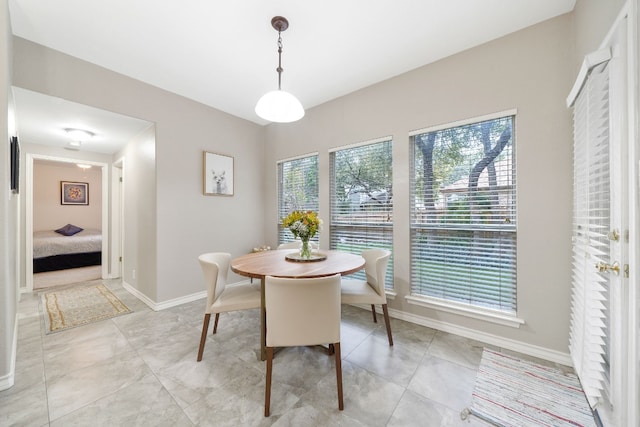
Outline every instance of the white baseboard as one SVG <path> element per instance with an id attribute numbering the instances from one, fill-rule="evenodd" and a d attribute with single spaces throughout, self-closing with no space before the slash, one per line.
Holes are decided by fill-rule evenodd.
<path id="1" fill-rule="evenodd" d="M 468 328 L 453 324 L 389 308 L 388 310 L 391 317 L 450 333 L 492 345 L 521 353 L 567 366 L 573 366 L 569 352 L 565 353 L 507 338 L 487 333 L 474 329 Z M 370 305 L 354 305 L 367 310 L 371 310 Z M 376 306 L 377 312 L 380 308 Z"/>
<path id="2" fill-rule="evenodd" d="M 17 348 L 18 326 L 18 315 L 17 312 L 14 321 L 14 329 L 12 346 L 10 358 L 10 368 L 8 373 L 0 377 L 0 391 L 2 391 L 10 388 L 14 385 L 15 381 L 15 372 Z"/>
<path id="3" fill-rule="evenodd" d="M 15 373 L 12 369 L 9 373 L 1 377 L 0 378 L 0 391 L 6 390 L 10 388 L 14 385 L 15 379 Z"/>
<path id="4" fill-rule="evenodd" d="M 152 300 L 129 284 L 123 281 L 122 284 L 125 289 L 155 311 L 159 311 L 176 306 L 201 299 L 206 298 L 207 294 L 206 290 L 174 299 L 165 301 L 158 303 Z"/>
<path id="5" fill-rule="evenodd" d="M 567 366 L 573 366 L 569 353 L 564 353 L 538 346 L 514 340 L 449 323 L 389 308 L 388 310 L 391 317 L 450 333 L 521 353 Z M 153 301 L 127 283 L 123 281 L 124 288 L 143 302 L 153 310 L 157 311 L 205 298 L 207 294 L 207 290 L 178 298 L 157 303 Z M 354 305 L 369 311 L 371 305 Z M 249 283 L 248 279 L 237 283 Z"/>

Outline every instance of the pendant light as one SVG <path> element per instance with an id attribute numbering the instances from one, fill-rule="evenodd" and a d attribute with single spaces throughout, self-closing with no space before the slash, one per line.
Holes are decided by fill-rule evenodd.
<path id="1" fill-rule="evenodd" d="M 305 113 L 304 109 L 298 99 L 288 92 L 281 90 L 281 76 L 283 69 L 281 64 L 282 44 L 281 32 L 285 31 L 288 28 L 289 24 L 286 18 L 279 16 L 275 16 L 271 21 L 272 27 L 278 31 L 278 43 L 277 41 L 279 62 L 276 70 L 278 74 L 278 89 L 267 93 L 260 98 L 256 105 L 255 110 L 258 116 L 266 120 L 273 122 L 285 123 L 297 121 L 303 117 Z"/>

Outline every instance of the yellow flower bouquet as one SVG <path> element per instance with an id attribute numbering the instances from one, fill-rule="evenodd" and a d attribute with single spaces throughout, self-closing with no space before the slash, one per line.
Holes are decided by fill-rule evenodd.
<path id="1" fill-rule="evenodd" d="M 314 237 L 319 230 L 322 224 L 322 220 L 318 218 L 317 213 L 312 211 L 306 211 L 294 210 L 282 220 L 283 227 L 288 228 L 296 238 L 300 238 L 302 242 L 302 246 L 300 256 L 306 258 L 310 258 L 310 252 L 308 243 L 310 239 Z"/>

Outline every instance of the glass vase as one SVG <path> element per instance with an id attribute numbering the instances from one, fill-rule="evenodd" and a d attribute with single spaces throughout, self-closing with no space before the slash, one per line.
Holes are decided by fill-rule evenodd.
<path id="1" fill-rule="evenodd" d="M 310 259 L 311 255 L 311 253 L 309 243 L 309 239 L 301 239 L 302 243 L 300 247 L 300 257 L 304 259 Z"/>

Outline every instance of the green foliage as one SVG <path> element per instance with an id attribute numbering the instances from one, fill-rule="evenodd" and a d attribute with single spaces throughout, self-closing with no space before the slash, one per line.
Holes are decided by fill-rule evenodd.
<path id="1" fill-rule="evenodd" d="M 293 210 L 303 210 L 307 209 L 318 210 L 318 179 L 317 156 L 311 156 L 286 162 L 282 166 L 282 181 L 281 194 L 284 211 L 289 212 Z"/>
<path id="2" fill-rule="evenodd" d="M 471 210 L 468 197 L 463 197 L 448 204 L 445 214 L 441 216 L 439 222 L 449 224 L 471 224 Z M 484 219 L 484 223 L 490 223 L 490 216 L 492 209 L 491 199 L 485 195 L 479 195 L 477 198 L 477 211 L 479 216 Z"/>
<path id="3" fill-rule="evenodd" d="M 470 187 L 469 180 L 470 172 L 475 169 L 479 169 L 487 163 L 491 165 L 500 160 L 512 155 L 512 151 L 503 149 L 511 146 L 511 137 L 506 145 L 498 145 L 498 141 L 505 133 L 511 131 L 512 121 L 511 117 L 497 119 L 424 133 L 415 136 L 414 170 L 416 182 L 414 197 L 428 208 L 433 208 L 443 188 L 462 184 Z M 448 209 L 460 214 L 453 214 L 454 223 L 464 223 L 465 220 L 470 221 L 470 216 L 491 211 L 491 199 L 474 199 L 476 206 L 484 206 L 488 204 L 488 208 L 469 210 L 469 201 L 455 202 Z M 472 188 L 468 188 L 469 193 L 465 197 L 480 197 L 471 193 Z"/>
<path id="4" fill-rule="evenodd" d="M 469 204 L 466 198 L 465 199 L 456 201 L 449 204 L 447 210 L 446 215 L 446 219 L 441 217 L 440 222 L 442 223 L 465 224 L 470 224 L 470 209 Z"/>
<path id="5" fill-rule="evenodd" d="M 335 160 L 334 166 L 335 180 L 335 197 L 337 201 L 350 201 L 351 196 L 358 193 L 365 194 L 371 197 L 375 192 L 386 191 L 391 195 L 392 185 L 392 171 L 391 140 L 378 143 L 334 152 Z"/>

